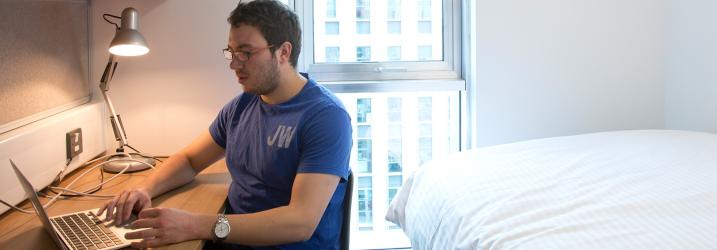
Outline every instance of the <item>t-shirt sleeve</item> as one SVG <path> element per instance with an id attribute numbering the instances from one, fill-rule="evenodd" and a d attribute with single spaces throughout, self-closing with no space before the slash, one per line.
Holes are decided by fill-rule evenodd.
<path id="1" fill-rule="evenodd" d="M 348 179 L 349 167 L 349 160 L 352 143 L 352 136 L 350 117 L 346 111 L 338 107 L 329 107 L 322 110 L 307 122 L 302 138 L 301 158 L 297 173 L 322 173 L 336 175 L 344 179 Z"/>
<path id="2" fill-rule="evenodd" d="M 226 148 L 227 131 L 229 124 L 236 109 L 238 102 L 242 95 L 239 95 L 225 105 L 220 111 L 210 126 L 209 129 L 210 134 L 216 143 L 223 148 Z"/>

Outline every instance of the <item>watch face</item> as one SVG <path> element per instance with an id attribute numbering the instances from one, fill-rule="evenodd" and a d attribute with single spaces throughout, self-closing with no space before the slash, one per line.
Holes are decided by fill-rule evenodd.
<path id="1" fill-rule="evenodd" d="M 214 232 L 217 238 L 225 238 L 228 236 L 229 232 L 229 225 L 226 223 L 218 223 L 215 225 Z"/>

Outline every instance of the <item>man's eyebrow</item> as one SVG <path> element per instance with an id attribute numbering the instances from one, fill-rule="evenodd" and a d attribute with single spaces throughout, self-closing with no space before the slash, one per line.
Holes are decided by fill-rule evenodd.
<path id="1" fill-rule="evenodd" d="M 237 49 L 232 48 L 232 46 L 228 44 L 226 48 L 234 51 L 241 49 L 249 49 L 253 48 L 253 46 L 249 44 L 242 44 L 238 46 Z"/>

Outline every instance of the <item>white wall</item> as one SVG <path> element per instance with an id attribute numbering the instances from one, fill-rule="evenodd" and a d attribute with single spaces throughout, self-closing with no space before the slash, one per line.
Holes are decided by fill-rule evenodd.
<path id="1" fill-rule="evenodd" d="M 477 39 L 476 90 L 476 133 L 477 147 L 528 139 L 607 130 L 659 128 L 663 127 L 663 84 L 664 78 L 663 1 L 645 0 L 586 0 L 580 1 L 560 0 L 533 1 L 529 0 L 478 0 L 477 5 L 477 22 L 475 30 Z"/>
<path id="2" fill-rule="evenodd" d="M 703 131 L 717 133 L 717 17 L 714 13 L 717 8 L 717 2 L 704 0 L 668 0 L 666 6 L 667 30 L 666 34 L 667 52 L 667 62 L 668 66 L 665 87 L 665 122 L 666 128 Z"/>
<path id="3" fill-rule="evenodd" d="M 207 130 L 208 126 L 222 106 L 241 91 L 241 89 L 220 50 L 226 47 L 229 27 L 226 18 L 236 5 L 236 0 L 197 1 L 193 0 L 133 1 L 93 0 L 91 6 L 93 84 L 94 98 L 102 98 L 97 86 L 109 54 L 107 49 L 114 33 L 114 26 L 102 20 L 102 13 L 119 15 L 124 8 L 131 6 L 140 12 L 140 30 L 150 46 L 150 54 L 133 58 L 128 57 L 120 58 L 118 69 L 110 86 L 110 96 L 117 111 L 121 116 L 131 145 L 146 153 L 156 155 L 169 155 L 187 144 L 200 133 Z M 108 150 L 114 150 L 117 145 L 107 124 Z"/>
<path id="4" fill-rule="evenodd" d="M 663 128 L 663 117 L 665 78 L 665 20 L 663 1 L 643 0 L 628 1 L 612 0 L 587 0 L 583 1 L 557 0 L 540 1 L 518 0 L 482 0 L 475 2 L 477 16 L 474 30 L 476 39 L 475 88 L 476 108 L 476 146 L 483 146 L 528 139 L 607 130 Z M 133 6 L 140 11 L 140 29 L 152 49 L 148 55 L 136 58 L 123 58 L 111 86 L 111 96 L 124 122 L 131 145 L 151 154 L 170 154 L 205 130 L 223 104 L 242 90 L 219 52 L 226 44 L 228 25 L 225 20 L 237 1 L 193 1 L 189 0 L 139 1 L 92 0 L 93 82 L 98 83 L 107 56 L 106 47 L 112 37 L 112 26 L 102 20 L 101 13 L 119 14 L 124 7 Z M 109 148 L 116 147 L 112 139 L 108 139 Z"/>

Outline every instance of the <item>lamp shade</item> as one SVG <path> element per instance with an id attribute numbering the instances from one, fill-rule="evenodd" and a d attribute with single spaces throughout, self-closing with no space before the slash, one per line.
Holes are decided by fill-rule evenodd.
<path id="1" fill-rule="evenodd" d="M 130 7 L 123 10 L 121 17 L 121 25 L 110 44 L 109 52 L 116 55 L 125 56 L 136 56 L 143 55 L 149 52 L 149 49 L 145 40 L 138 30 L 139 23 L 138 21 L 139 15 L 136 9 Z"/>

